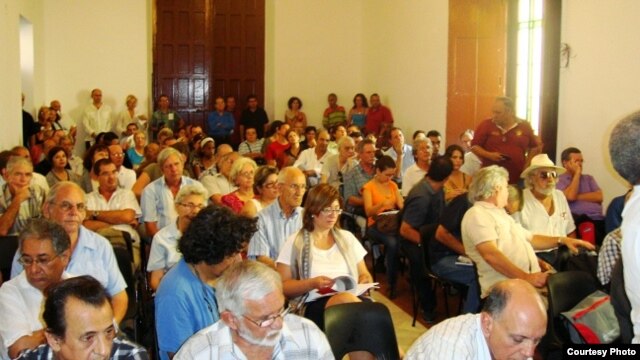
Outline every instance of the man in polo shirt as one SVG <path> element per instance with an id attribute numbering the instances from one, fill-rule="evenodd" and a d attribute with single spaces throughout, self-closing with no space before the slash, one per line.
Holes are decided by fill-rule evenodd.
<path id="1" fill-rule="evenodd" d="M 381 104 L 379 95 L 375 93 L 370 96 L 370 107 L 367 114 L 365 127 L 367 134 L 371 133 L 378 137 L 382 137 L 385 130 L 393 126 L 394 120 L 390 109 L 387 107 Z"/>
<path id="2" fill-rule="evenodd" d="M 31 184 L 33 173 L 33 167 L 30 161 L 24 158 L 15 156 L 10 156 L 5 170 L 7 182 L 0 187 L 0 236 L 13 235 L 17 235 L 29 219 L 39 217 L 41 213 L 41 207 L 44 202 L 46 193 L 44 189 L 37 185 Z"/>
<path id="3" fill-rule="evenodd" d="M 158 156 L 158 165 L 160 166 L 163 176 L 155 180 L 145 187 L 142 193 L 141 202 L 142 213 L 147 236 L 152 237 L 161 229 L 177 219 L 177 213 L 173 204 L 175 195 L 183 185 L 196 184 L 202 186 L 199 182 L 183 175 L 184 157 L 179 151 L 171 147 L 163 149 Z"/>
<path id="4" fill-rule="evenodd" d="M 485 120 L 478 125 L 472 144 L 471 151 L 481 159 L 484 167 L 491 165 L 498 165 L 506 168 L 509 173 L 509 184 L 514 184 L 519 181 L 520 175 L 531 158 L 541 152 L 542 145 L 539 139 L 534 133 L 529 123 L 516 117 L 513 101 L 505 96 L 496 99 L 492 109 L 493 117 Z"/>
<path id="5" fill-rule="evenodd" d="M 286 167 L 278 174 L 278 186 L 280 193 L 279 197 L 273 203 L 262 210 L 258 215 L 258 230 L 251 239 L 248 250 L 248 256 L 275 268 L 275 262 L 282 246 L 287 238 L 302 227 L 302 208 L 300 207 L 306 188 L 306 180 L 304 175 L 301 170 L 293 167 Z"/>

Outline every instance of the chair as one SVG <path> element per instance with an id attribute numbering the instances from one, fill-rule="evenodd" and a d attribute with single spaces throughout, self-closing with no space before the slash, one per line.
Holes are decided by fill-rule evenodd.
<path id="1" fill-rule="evenodd" d="M 438 286 L 442 289 L 445 304 L 446 318 L 450 317 L 450 312 L 448 300 L 448 295 L 453 288 L 461 290 L 461 296 L 458 309 L 458 313 L 461 311 L 464 299 L 466 296 L 464 293 L 467 288 L 464 284 L 459 284 L 440 277 L 431 270 L 431 260 L 429 252 L 429 242 L 434 240 L 436 231 L 438 224 L 435 224 L 428 224 L 421 227 L 420 232 L 424 251 L 426 274 L 428 278 L 432 281 L 432 288 L 434 292 Z M 417 296 L 414 297 L 414 325 L 417 313 L 418 301 Z M 414 287 L 412 283 L 412 290 Z"/>
<path id="2" fill-rule="evenodd" d="M 14 256 L 18 248 L 18 236 L 0 236 L 0 270 L 2 274 L 2 281 L 8 281 L 10 278 L 11 269 Z"/>
<path id="3" fill-rule="evenodd" d="M 568 332 L 560 316 L 562 312 L 570 310 L 582 300 L 590 294 L 599 289 L 599 282 L 588 273 L 581 271 L 566 271 L 551 275 L 548 279 L 548 316 L 547 331 L 541 347 L 546 354 L 562 349 L 563 344 L 570 343 Z"/>
<path id="4" fill-rule="evenodd" d="M 630 344 L 633 338 L 633 325 L 630 318 L 631 310 L 631 305 L 626 293 L 624 282 L 623 267 L 622 257 L 620 257 L 616 263 L 611 273 L 610 290 L 610 295 L 611 303 L 614 309 L 620 328 L 620 339 L 622 344 Z"/>
<path id="5" fill-rule="evenodd" d="M 342 359 L 345 354 L 354 351 L 368 351 L 378 359 L 400 359 L 396 335 L 389 310 L 382 303 L 368 302 L 361 302 L 336 305 L 329 307 L 325 310 L 325 332 L 335 358 Z"/>

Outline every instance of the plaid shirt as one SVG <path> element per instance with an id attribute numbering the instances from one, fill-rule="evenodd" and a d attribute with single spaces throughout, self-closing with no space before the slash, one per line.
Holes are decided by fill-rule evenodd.
<path id="1" fill-rule="evenodd" d="M 142 347 L 125 339 L 115 338 L 113 344 L 109 359 L 114 360 L 148 360 L 149 356 L 146 350 Z M 16 360 L 51 360 L 55 359 L 54 354 L 48 344 L 42 344 L 36 348 L 24 351 L 20 355 Z"/>
<path id="2" fill-rule="evenodd" d="M 349 197 L 354 196 L 361 197 L 361 190 L 364 185 L 373 178 L 374 173 L 370 175 L 365 172 L 360 163 L 354 166 L 347 172 L 343 174 L 344 193 L 343 196 L 347 204 Z M 349 205 L 346 207 L 350 210 L 353 210 L 353 206 Z"/>
<path id="3" fill-rule="evenodd" d="M 604 286 L 609 283 L 611 279 L 611 273 L 617 261 L 621 255 L 621 245 L 622 237 L 621 228 L 617 228 L 606 235 L 598 256 L 597 277 Z"/>
<path id="4" fill-rule="evenodd" d="M 29 186 L 30 197 L 20 204 L 20 208 L 15 218 L 14 222 L 7 235 L 17 235 L 24 228 L 28 221 L 34 218 L 39 218 L 41 215 L 41 209 L 44 203 L 46 195 L 46 191 L 39 186 L 35 185 Z M 7 210 L 13 200 L 13 196 L 10 191 L 9 184 L 5 183 L 0 189 L 0 215 L 3 215 Z"/>

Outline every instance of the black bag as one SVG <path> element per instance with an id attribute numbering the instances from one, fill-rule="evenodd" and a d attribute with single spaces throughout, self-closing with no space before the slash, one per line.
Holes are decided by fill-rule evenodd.
<path id="1" fill-rule="evenodd" d="M 374 225 L 377 230 L 385 234 L 392 235 L 396 234 L 399 230 L 400 224 L 400 212 L 396 210 L 394 211 L 387 211 L 379 214 L 375 216 L 374 221 Z"/>

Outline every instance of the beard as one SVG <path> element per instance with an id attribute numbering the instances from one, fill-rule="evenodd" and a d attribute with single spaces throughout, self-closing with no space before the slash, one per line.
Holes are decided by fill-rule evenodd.
<path id="1" fill-rule="evenodd" d="M 266 335 L 262 338 L 258 338 L 253 335 L 243 324 L 239 324 L 238 329 L 238 335 L 246 341 L 251 344 L 256 346 L 267 347 L 274 347 L 278 342 L 280 340 L 281 330 L 272 330 Z"/>
<path id="2" fill-rule="evenodd" d="M 551 185 L 548 187 L 540 187 L 535 189 L 537 192 L 541 194 L 546 196 L 550 196 L 553 192 L 555 189 L 555 185 Z"/>

